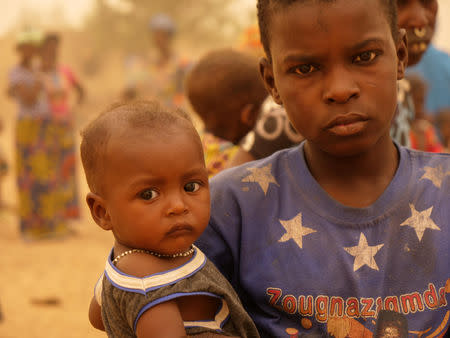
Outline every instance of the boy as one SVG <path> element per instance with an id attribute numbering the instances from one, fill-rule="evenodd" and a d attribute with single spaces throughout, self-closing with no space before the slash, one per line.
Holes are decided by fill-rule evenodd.
<path id="1" fill-rule="evenodd" d="M 96 286 L 96 299 L 92 299 L 89 316 L 94 328 L 105 329 L 109 337 L 181 337 L 187 334 L 217 333 L 221 335 L 247 337 L 259 337 L 256 328 L 229 284 L 217 270 L 206 258 L 202 252 L 192 245 L 208 224 L 210 205 L 208 182 L 200 139 L 188 116 L 183 112 L 166 110 L 156 103 L 143 101 L 130 104 L 120 104 L 112 107 L 98 117 L 84 130 L 81 151 L 82 161 L 90 191 L 86 197 L 93 219 L 103 229 L 112 231 L 116 242 L 107 261 L 104 274 Z"/>
<path id="2" fill-rule="evenodd" d="M 450 292 L 449 242 L 450 156 L 411 151 L 395 144 L 390 137 L 390 128 L 397 104 L 396 84 L 403 76 L 407 58 L 405 31 L 397 29 L 396 1 L 380 0 L 291 1 L 275 0 L 258 0 L 258 14 L 262 41 L 267 55 L 260 63 L 262 76 L 275 101 L 284 106 L 293 125 L 307 140 L 299 146 L 278 152 L 266 159 L 235 168 L 218 175 L 211 184 L 212 210 L 210 224 L 197 243 L 232 283 L 263 336 L 288 337 L 291 332 L 339 337 L 357 337 L 370 336 L 386 324 L 376 322 L 390 316 L 381 311 L 396 311 L 406 318 L 409 334 L 443 335 L 448 327 L 449 308 L 446 292 Z"/>
<path id="3" fill-rule="evenodd" d="M 397 1 L 398 15 L 398 27 L 406 29 L 408 38 L 408 67 L 416 64 L 422 57 L 429 46 L 435 25 L 438 5 L 436 0 L 403 0 Z M 280 150 L 295 145 L 299 143 L 289 128 L 282 128 L 283 123 L 287 118 L 284 110 L 281 106 L 276 111 L 279 120 L 278 126 L 271 127 L 271 130 L 280 130 L 280 133 L 274 133 L 268 137 L 268 133 L 264 131 L 264 128 L 254 128 L 244 139 L 241 145 L 241 148 L 234 157 L 232 165 L 236 165 L 269 156 L 276 151 L 273 150 Z M 408 90 L 409 86 L 407 80 L 401 80 L 398 84 L 398 111 L 393 121 L 391 129 L 391 134 L 394 140 L 400 144 L 406 146 L 410 146 L 409 137 L 411 121 L 414 119 L 414 109 L 411 96 Z M 441 71 L 439 76 L 444 78 L 446 73 Z M 435 62 L 434 66 L 438 67 Z"/>
<path id="4" fill-rule="evenodd" d="M 186 80 L 186 88 L 187 96 L 194 110 L 204 122 L 204 132 L 202 136 L 207 169 L 210 177 L 224 169 L 237 151 L 239 142 L 254 125 L 262 104 L 268 95 L 258 71 L 258 63 L 256 57 L 230 49 L 221 49 L 209 53 L 202 57 L 189 73 Z"/>

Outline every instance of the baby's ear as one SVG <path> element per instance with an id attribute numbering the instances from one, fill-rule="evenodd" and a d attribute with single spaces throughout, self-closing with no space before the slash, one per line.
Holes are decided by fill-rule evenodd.
<path id="1" fill-rule="evenodd" d="M 282 106 L 282 102 L 280 96 L 276 87 L 273 71 L 273 66 L 271 62 L 265 57 L 262 57 L 259 64 L 260 71 L 264 84 L 266 88 L 273 98 L 276 103 Z"/>
<path id="2" fill-rule="evenodd" d="M 408 62 L 408 43 L 405 29 L 399 29 L 397 47 L 396 45 L 397 59 L 398 59 L 397 64 L 397 80 L 403 79 L 405 74 L 405 70 L 407 66 Z"/>
<path id="3" fill-rule="evenodd" d="M 86 197 L 86 201 L 90 209 L 91 215 L 94 220 L 102 229 L 107 230 L 111 230 L 112 228 L 109 215 L 106 206 L 105 201 L 98 195 L 94 193 L 89 192 Z"/>

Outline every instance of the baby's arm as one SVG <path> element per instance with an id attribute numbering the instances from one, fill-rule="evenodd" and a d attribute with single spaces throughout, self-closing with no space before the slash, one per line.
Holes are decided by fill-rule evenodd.
<path id="1" fill-rule="evenodd" d="M 105 328 L 102 320 L 101 313 L 101 307 L 98 303 L 94 296 L 91 301 L 90 303 L 89 312 L 89 320 L 93 327 L 99 330 L 105 331 Z"/>
<path id="2" fill-rule="evenodd" d="M 143 337 L 162 337 L 160 338 L 169 337 L 182 337 L 186 336 L 186 332 L 184 328 L 183 320 L 180 313 L 177 303 L 174 301 L 167 301 L 149 309 L 138 319 L 136 330 L 136 334 L 138 338 Z"/>

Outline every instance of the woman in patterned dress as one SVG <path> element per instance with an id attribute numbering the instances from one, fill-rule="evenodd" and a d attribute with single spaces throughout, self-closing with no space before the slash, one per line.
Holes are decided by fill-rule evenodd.
<path id="1" fill-rule="evenodd" d="M 77 93 L 76 103 L 81 103 L 84 96 L 84 91 L 79 81 L 69 67 L 59 65 L 58 60 L 58 52 L 60 41 L 60 36 L 55 33 L 48 33 L 45 37 L 41 48 L 42 66 L 42 76 L 44 84 L 44 88 L 46 92 L 50 109 L 53 127 L 53 133 L 56 156 L 55 160 L 59 168 L 57 177 L 61 188 L 61 200 L 64 217 L 70 219 L 79 217 L 80 212 L 79 208 L 78 193 L 76 182 L 76 175 L 75 124 L 72 108 L 74 101 L 71 95 L 73 90 Z"/>
<path id="2" fill-rule="evenodd" d="M 16 148 L 16 166 L 19 208 L 18 213 L 21 233 L 24 239 L 31 240 L 58 236 L 69 234 L 65 215 L 66 211 L 67 197 L 59 179 L 61 171 L 59 145 L 59 130 L 55 126 L 48 102 L 48 98 L 44 88 L 44 79 L 36 64 L 40 57 L 39 53 L 43 35 L 37 31 L 29 30 L 19 34 L 16 47 L 19 57 L 19 63 L 10 70 L 9 78 L 8 94 L 17 101 L 18 109 L 15 138 Z"/>

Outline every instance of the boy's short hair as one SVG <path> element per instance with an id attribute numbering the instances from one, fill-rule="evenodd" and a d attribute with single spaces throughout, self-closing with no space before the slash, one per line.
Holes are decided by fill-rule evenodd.
<path id="1" fill-rule="evenodd" d="M 228 125 L 227 121 L 234 119 L 238 119 L 242 109 L 248 104 L 253 104 L 255 109 L 259 109 L 268 94 L 258 70 L 258 59 L 252 55 L 230 49 L 221 49 L 210 52 L 203 57 L 196 63 L 187 76 L 185 85 L 187 97 L 191 104 L 194 111 L 198 114 L 205 124 L 206 130 L 213 120 L 215 125 Z"/>
<path id="2" fill-rule="evenodd" d="M 271 14 L 280 8 L 287 7 L 295 3 L 300 3 L 308 1 L 318 3 L 331 3 L 337 0 L 257 0 L 257 5 L 258 21 L 260 32 L 261 42 L 267 57 L 271 60 L 269 40 L 270 35 L 269 31 L 270 19 Z M 384 11 L 390 27 L 392 35 L 396 42 L 398 38 L 397 15 L 397 0 L 377 0 L 380 1 L 385 10 Z"/>
<path id="3" fill-rule="evenodd" d="M 87 125 L 81 132 L 82 140 L 80 147 L 81 158 L 87 182 L 91 192 L 98 193 L 102 191 L 102 186 L 100 178 L 104 175 L 105 169 L 108 165 L 104 163 L 108 141 L 114 133 L 119 133 L 129 130 L 160 134 L 167 133 L 170 128 L 176 126 L 181 126 L 180 121 L 184 122 L 183 129 L 190 125 L 195 134 L 197 135 L 194 127 L 188 114 L 178 109 L 171 110 L 164 107 L 155 101 L 138 101 L 113 104 Z"/>

